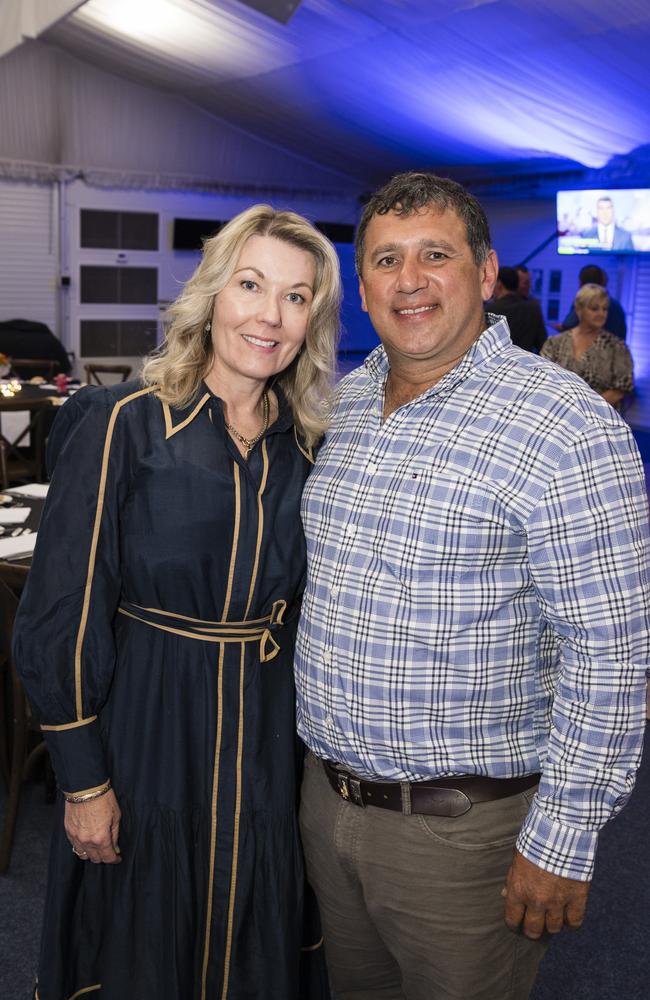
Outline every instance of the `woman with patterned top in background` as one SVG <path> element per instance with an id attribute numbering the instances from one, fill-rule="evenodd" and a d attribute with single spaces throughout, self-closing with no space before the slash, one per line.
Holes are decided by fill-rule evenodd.
<path id="1" fill-rule="evenodd" d="M 37 991 L 37 1000 L 62 1000 L 93 993 L 101 1000 L 299 1000 L 326 995 L 317 938 L 302 938 L 303 864 L 296 819 L 297 773 L 292 652 L 306 560 L 298 507 L 312 452 L 326 425 L 325 403 L 335 355 L 340 297 L 338 261 L 333 246 L 302 217 L 259 204 L 242 213 L 206 242 L 200 264 L 171 309 L 171 323 L 163 348 L 146 362 L 141 382 L 83 389 L 63 408 L 51 434 L 50 453 L 57 461 L 16 626 L 15 656 L 49 748 L 61 793 L 52 847 Z"/>
<path id="2" fill-rule="evenodd" d="M 624 342 L 604 329 L 609 303 L 608 293 L 602 286 L 594 284 L 584 284 L 576 295 L 574 306 L 578 321 L 577 326 L 548 339 L 542 347 L 540 353 L 561 366 L 580 375 L 588 384 L 614 407 L 619 410 L 624 396 L 633 390 L 633 367 L 631 355 Z"/>

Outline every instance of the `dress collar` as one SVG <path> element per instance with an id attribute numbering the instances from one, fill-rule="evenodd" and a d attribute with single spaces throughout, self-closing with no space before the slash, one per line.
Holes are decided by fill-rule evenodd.
<path id="1" fill-rule="evenodd" d="M 173 407 L 166 403 L 162 403 L 165 425 L 165 436 L 167 440 L 190 425 L 207 404 L 212 401 L 215 406 L 223 413 L 223 401 L 202 381 L 196 396 L 189 405 L 183 408 Z M 294 424 L 293 414 L 289 403 L 280 385 L 276 383 L 270 386 L 275 394 L 278 401 L 278 417 L 266 432 L 269 434 L 286 431 Z"/>
<path id="2" fill-rule="evenodd" d="M 212 397 L 206 386 L 202 384 L 194 400 L 185 408 L 172 407 L 166 402 L 161 403 L 163 411 L 165 426 L 165 439 L 167 440 L 191 424 L 198 414 Z"/>

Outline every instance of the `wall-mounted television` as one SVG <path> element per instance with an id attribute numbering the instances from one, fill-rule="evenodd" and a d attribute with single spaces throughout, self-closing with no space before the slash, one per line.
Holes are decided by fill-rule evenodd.
<path id="1" fill-rule="evenodd" d="M 650 252 L 650 189 L 595 189 L 591 190 L 562 190 L 557 192 L 557 208 L 558 254 L 630 254 Z"/>
<path id="2" fill-rule="evenodd" d="M 226 224 L 226 220 L 215 220 L 175 218 L 173 224 L 172 249 L 177 250 L 202 251 L 204 240 L 217 233 Z"/>

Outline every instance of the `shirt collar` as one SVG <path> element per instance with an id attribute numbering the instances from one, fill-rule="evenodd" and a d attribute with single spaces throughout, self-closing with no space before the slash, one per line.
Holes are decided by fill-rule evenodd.
<path id="1" fill-rule="evenodd" d="M 443 378 L 418 398 L 420 399 L 432 393 L 450 389 L 468 376 L 471 371 L 490 358 L 500 353 L 505 347 L 512 346 L 508 324 L 504 317 L 491 313 L 486 313 L 486 318 L 489 325 L 458 362 Z M 365 360 L 364 366 L 369 377 L 377 387 L 383 389 L 385 379 L 390 369 L 390 364 L 383 345 L 378 345 Z"/>

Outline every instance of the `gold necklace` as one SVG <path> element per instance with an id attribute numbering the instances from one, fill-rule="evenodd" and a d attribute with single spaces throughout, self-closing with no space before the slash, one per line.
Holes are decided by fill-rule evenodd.
<path id="1" fill-rule="evenodd" d="M 262 429 L 252 438 L 247 438 L 240 433 L 237 429 L 224 418 L 224 424 L 227 429 L 236 439 L 240 443 L 246 448 L 246 453 L 245 458 L 247 458 L 257 442 L 260 440 L 268 428 L 269 424 L 270 410 L 270 405 L 268 392 L 265 388 L 262 395 L 263 409 L 264 416 Z"/>

